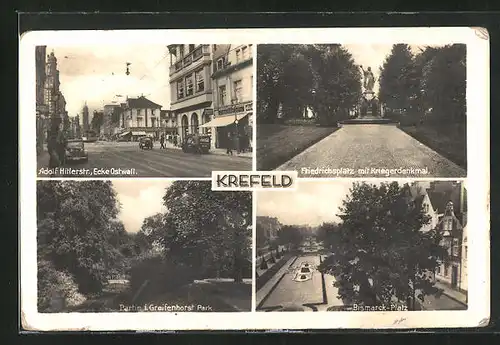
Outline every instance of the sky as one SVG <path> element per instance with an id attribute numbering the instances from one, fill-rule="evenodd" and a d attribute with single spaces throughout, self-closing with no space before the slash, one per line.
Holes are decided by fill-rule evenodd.
<path id="1" fill-rule="evenodd" d="M 66 110 L 71 117 L 81 113 L 83 105 L 87 102 L 90 115 L 95 110 L 101 110 L 105 104 L 113 104 L 111 101 L 124 102 L 127 95 L 131 98 L 143 95 L 166 109 L 170 108 L 169 74 L 170 58 L 167 47 L 163 45 L 126 46 L 122 45 L 105 45 L 99 46 L 57 47 L 47 46 L 47 55 L 53 50 L 57 60 L 60 77 L 60 88 L 67 102 Z M 127 62 L 132 63 L 129 67 L 130 75 L 125 74 Z M 122 94 L 123 98 L 115 97 Z"/>
<path id="2" fill-rule="evenodd" d="M 119 213 L 118 218 L 124 225 L 126 232 L 138 232 L 144 219 L 157 213 L 166 211 L 162 199 L 165 194 L 165 189 L 173 182 L 161 180 L 149 180 L 135 179 L 133 180 L 113 180 L 112 183 L 117 195 L 117 199 L 121 205 L 121 209 Z"/>
<path id="3" fill-rule="evenodd" d="M 300 181 L 295 191 L 266 191 L 257 193 L 257 216 L 266 216 L 277 217 L 282 224 L 289 225 L 303 225 L 307 224 L 313 226 L 320 225 L 325 222 L 331 222 L 340 223 L 341 219 L 336 215 L 340 212 L 339 208 L 350 193 L 349 189 L 352 187 L 352 181 L 338 180 L 324 180 L 320 181 Z M 366 183 L 380 185 L 380 180 L 367 180 Z M 429 182 L 424 182 L 420 181 L 419 184 L 424 188 L 429 188 Z M 389 183 L 393 181 L 383 181 Z"/>
<path id="4" fill-rule="evenodd" d="M 343 44 L 344 47 L 352 54 L 356 64 L 362 65 L 365 70 L 370 66 L 376 80 L 373 92 L 378 93 L 379 87 L 378 81 L 379 75 L 379 69 L 383 64 L 386 58 L 390 53 L 392 49 L 392 44 Z M 410 45 L 411 50 L 414 54 L 418 52 L 418 46 L 414 45 Z"/>
<path id="5" fill-rule="evenodd" d="M 269 191 L 257 193 L 257 215 L 277 217 L 281 223 L 287 225 L 308 224 L 312 226 L 319 225 L 325 222 L 340 222 L 340 220 L 336 215 L 338 212 L 338 208 L 348 193 L 351 186 L 351 182 L 341 181 L 311 181 L 313 182 L 300 181 L 295 191 Z"/>

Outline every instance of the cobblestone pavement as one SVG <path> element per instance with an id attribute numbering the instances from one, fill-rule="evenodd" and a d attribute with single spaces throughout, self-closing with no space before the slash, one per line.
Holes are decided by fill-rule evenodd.
<path id="1" fill-rule="evenodd" d="M 65 172 L 51 175 L 40 173 L 40 168 L 48 168 L 48 153 L 44 152 L 38 157 L 37 172 L 39 177 L 49 177 L 53 176 L 62 177 L 211 177 L 211 171 L 242 170 L 252 170 L 252 159 L 248 157 L 229 156 L 211 153 L 202 155 L 186 153 L 174 148 L 160 149 L 158 143 L 153 150 L 140 150 L 137 143 L 86 143 L 85 147 L 89 156 L 88 162 L 81 162 L 67 163 L 63 168 L 72 168 L 81 170 L 87 169 L 91 172 L 88 174 Z M 94 173 L 94 168 L 103 168 L 98 173 Z M 117 170 L 106 173 L 104 169 L 113 169 Z M 119 172 L 117 168 L 122 169 L 124 173 Z"/>
<path id="2" fill-rule="evenodd" d="M 275 170 L 298 171 L 299 177 L 438 177 L 466 177 L 466 171 L 457 165 L 405 133 L 394 125 L 365 124 L 361 125 L 346 125 L 319 142 L 304 151 Z M 318 168 L 325 171 L 316 170 Z"/>

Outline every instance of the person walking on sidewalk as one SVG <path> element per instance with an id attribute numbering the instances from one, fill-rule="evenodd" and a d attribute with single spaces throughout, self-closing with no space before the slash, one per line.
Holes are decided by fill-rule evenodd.
<path id="1" fill-rule="evenodd" d="M 162 134 L 160 138 L 160 145 L 161 143 L 160 149 L 166 149 L 165 144 L 164 146 L 165 138 L 163 134 Z"/>

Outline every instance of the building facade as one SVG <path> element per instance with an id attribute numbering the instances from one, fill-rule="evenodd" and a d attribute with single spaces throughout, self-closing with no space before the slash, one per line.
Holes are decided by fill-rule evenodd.
<path id="1" fill-rule="evenodd" d="M 81 130 L 80 119 L 79 115 L 77 115 L 73 117 L 70 117 L 70 130 L 69 130 L 71 139 L 72 138 L 81 138 L 82 136 Z"/>
<path id="2" fill-rule="evenodd" d="M 160 114 L 161 128 L 161 132 L 165 137 L 165 139 L 171 142 L 173 141 L 173 136 L 177 135 L 178 133 L 177 122 L 177 117 L 176 117 L 174 112 L 170 110 L 161 110 Z"/>
<path id="3" fill-rule="evenodd" d="M 438 215 L 438 223 L 435 227 L 443 237 L 441 244 L 447 249 L 448 256 L 437 269 L 436 274 L 436 279 L 456 290 L 466 292 L 467 288 L 467 235 L 465 229 L 467 222 L 467 200 L 466 191 L 462 183 L 457 183 L 450 181 L 440 181 L 438 182 L 432 182 L 428 192 L 430 201 Z"/>
<path id="4" fill-rule="evenodd" d="M 119 136 L 134 141 L 138 140 L 139 137 L 148 135 L 156 139 L 159 138 L 161 130 L 160 116 L 161 110 L 161 105 L 157 104 L 142 96 L 135 98 L 128 98 L 124 104 L 121 113 L 119 126 L 122 130 Z"/>
<path id="5" fill-rule="evenodd" d="M 176 130 L 182 142 L 187 134 L 198 133 L 203 133 L 212 136 L 212 145 L 214 144 L 213 135 L 209 129 L 201 131 L 200 126 L 210 121 L 213 115 L 213 93 L 211 79 L 211 75 L 212 53 L 210 45 L 178 44 L 178 45 L 168 45 L 170 56 L 170 68 L 169 73 L 170 77 L 171 109 L 175 116 L 178 130 Z"/>
<path id="6" fill-rule="evenodd" d="M 47 56 L 45 66 L 45 75 L 43 95 L 43 108 L 47 117 L 52 124 L 56 120 L 60 125 L 60 129 L 67 131 L 69 130 L 69 121 L 68 114 L 66 110 L 66 101 L 60 89 L 59 71 L 57 67 L 57 59 L 53 51 Z M 46 48 L 41 48 L 38 54 L 40 54 Z"/>
<path id="7" fill-rule="evenodd" d="M 214 113 L 212 121 L 201 126 L 211 132 L 215 147 L 220 148 L 234 147 L 234 137 L 238 136 L 238 145 L 243 149 L 250 149 L 252 145 L 253 111 L 253 45 L 212 45 L 212 79 L 214 94 Z"/>
<path id="8" fill-rule="evenodd" d="M 281 228 L 281 224 L 278 219 L 279 218 L 274 217 L 264 216 L 256 216 L 256 240 L 258 248 L 262 248 L 268 245 L 272 242 L 278 238 L 278 233 Z"/>
<path id="9" fill-rule="evenodd" d="M 85 103 L 82 110 L 82 123 L 83 131 L 82 135 L 87 133 L 90 129 L 89 112 L 89 110 L 87 104 Z"/>
<path id="10" fill-rule="evenodd" d="M 36 75 L 36 140 L 37 154 L 40 154 L 43 150 L 46 138 L 48 111 L 48 107 L 46 106 L 44 97 L 46 69 L 46 46 L 37 46 L 35 49 Z"/>

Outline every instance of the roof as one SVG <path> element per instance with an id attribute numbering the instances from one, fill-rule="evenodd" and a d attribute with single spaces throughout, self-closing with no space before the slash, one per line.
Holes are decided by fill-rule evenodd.
<path id="1" fill-rule="evenodd" d="M 451 182 L 448 190 L 440 189 L 440 191 L 436 191 L 432 189 L 429 189 L 428 192 L 429 197 L 434 209 L 438 211 L 438 213 L 444 213 L 446 206 L 449 201 L 452 201 L 454 208 L 454 212 L 457 213 L 459 212 L 460 204 L 460 187 L 455 185 L 451 185 Z"/>
<path id="2" fill-rule="evenodd" d="M 157 108 L 161 108 L 161 105 L 155 103 L 148 99 L 143 96 L 141 96 L 137 98 L 128 98 L 127 100 L 127 104 L 128 108 L 134 108 L 145 109 L 145 108 L 149 109 L 153 108 L 153 109 Z"/>

